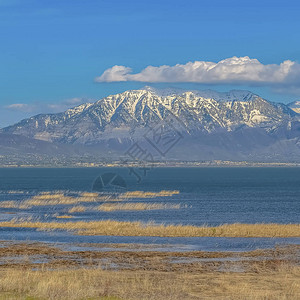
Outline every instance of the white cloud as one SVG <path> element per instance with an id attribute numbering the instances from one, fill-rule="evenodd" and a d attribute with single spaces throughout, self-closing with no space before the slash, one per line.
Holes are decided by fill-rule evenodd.
<path id="1" fill-rule="evenodd" d="M 17 103 L 9 105 L 8 105 L 4 107 L 4 108 L 15 111 L 30 112 L 34 111 L 36 108 L 36 106 L 31 104 Z"/>
<path id="2" fill-rule="evenodd" d="M 47 109 L 45 110 L 48 112 L 56 113 L 57 112 L 61 112 L 81 104 L 93 101 L 92 99 L 86 98 L 70 98 L 72 99 L 67 99 L 63 101 L 58 103 L 54 103 L 48 104 L 46 106 Z"/>
<path id="3" fill-rule="evenodd" d="M 111 68 L 107 69 L 101 76 L 96 78 L 95 80 L 98 82 L 104 82 L 127 81 L 131 81 L 130 77 L 134 76 L 129 74 L 132 72 L 132 69 L 124 66 L 120 66 L 116 65 Z"/>
<path id="4" fill-rule="evenodd" d="M 31 103 L 16 103 L 4 106 L 4 108 L 8 110 L 15 111 L 30 113 L 55 113 L 64 111 L 70 108 L 80 104 L 92 101 L 91 99 L 85 98 L 70 98 L 72 99 L 67 99 L 60 102 L 54 103 L 43 103 L 39 102 Z"/>
<path id="5" fill-rule="evenodd" d="M 234 57 L 225 59 L 216 63 L 214 62 L 201 61 L 189 62 L 185 64 L 178 64 L 174 66 L 163 65 L 158 67 L 148 66 L 139 73 L 133 74 L 131 68 L 117 65 L 104 71 L 102 75 L 95 78 L 95 82 L 118 82 L 122 81 L 155 82 L 188 82 L 208 84 L 247 84 L 270 85 L 278 84 L 287 85 L 295 85 L 300 83 L 300 64 L 287 60 L 278 65 L 272 64 L 265 65 L 261 63 L 256 59 L 252 59 L 247 56 L 245 57 Z"/>
<path id="6" fill-rule="evenodd" d="M 75 105 L 80 104 L 89 99 L 83 98 L 70 98 L 72 99 L 68 99 L 64 101 L 64 104 L 69 105 Z"/>

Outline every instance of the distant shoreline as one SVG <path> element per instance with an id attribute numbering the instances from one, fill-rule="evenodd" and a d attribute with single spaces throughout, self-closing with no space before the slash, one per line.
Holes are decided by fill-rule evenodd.
<path id="1" fill-rule="evenodd" d="M 243 162 L 207 162 L 203 163 L 195 162 L 172 162 L 148 164 L 140 163 L 130 163 L 124 164 L 117 162 L 113 162 L 111 163 L 96 163 L 88 163 L 66 164 L 41 164 L 37 165 L 13 164 L 9 165 L 5 164 L 1 165 L 0 163 L 0 168 L 38 168 L 117 168 L 140 167 L 165 168 L 222 168 L 230 167 L 239 168 L 248 167 L 254 168 L 261 167 L 272 168 L 277 167 L 281 168 L 288 167 L 300 167 L 300 163 L 287 163 L 281 162 L 265 163 Z"/>

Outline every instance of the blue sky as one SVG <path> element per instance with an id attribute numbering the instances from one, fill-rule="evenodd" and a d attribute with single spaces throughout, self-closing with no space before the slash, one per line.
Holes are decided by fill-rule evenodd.
<path id="1" fill-rule="evenodd" d="M 162 87 L 169 86 L 198 89 L 209 88 L 222 91 L 233 89 L 247 89 L 257 93 L 270 100 L 288 103 L 300 99 L 300 86 L 295 78 L 288 84 L 265 83 L 267 80 L 238 82 L 234 80 L 201 83 L 193 82 L 164 82 L 146 83 L 141 81 L 107 82 L 95 82 L 105 71 L 116 65 L 130 67 L 135 74 L 140 72 L 148 66 L 172 66 L 197 61 L 207 61 L 216 63 L 235 56 L 256 59 L 263 65 L 279 65 L 287 59 L 299 67 L 300 57 L 300 1 L 260 1 L 188 0 L 184 1 L 172 0 L 133 1 L 105 0 L 0 0 L 0 128 L 34 114 L 49 111 L 58 111 L 85 101 L 93 101 L 107 95 L 147 85 Z"/>

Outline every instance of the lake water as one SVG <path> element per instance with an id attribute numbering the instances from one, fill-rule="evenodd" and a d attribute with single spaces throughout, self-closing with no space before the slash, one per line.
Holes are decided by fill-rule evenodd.
<path id="1" fill-rule="evenodd" d="M 80 168 L 24 169 L 20 168 L 10 169 L 0 169 L 0 201 L 22 201 L 42 192 L 62 191 L 70 195 L 80 192 L 91 192 L 96 179 L 100 177 L 105 178 L 105 174 L 110 173 L 122 183 L 121 191 L 137 191 L 158 192 L 162 190 L 177 190 L 181 193 L 168 197 L 132 199 L 131 202 L 155 202 L 181 205 L 182 209 L 168 209 L 145 211 L 116 211 L 110 212 L 90 211 L 73 214 L 76 220 L 91 220 L 110 219 L 124 221 L 138 221 L 170 224 L 217 225 L 228 223 L 300 223 L 300 168 L 223 168 L 161 168 L 128 170 L 128 168 Z M 159 240 L 161 244 L 165 243 L 195 246 L 200 244 L 202 249 L 213 249 L 212 244 L 222 245 L 230 242 L 234 249 L 242 248 L 271 246 L 281 241 L 295 243 L 299 243 L 300 239 L 253 239 L 246 243 L 247 239 L 237 240 L 216 238 L 168 239 Z M 67 207 L 44 206 L 38 206 L 28 209 L 0 208 L 0 221 L 8 220 L 14 217 L 27 216 L 32 215 L 41 219 L 46 218 L 50 220 L 59 214 L 61 207 L 66 211 Z M 0 228 L 0 239 L 21 239 L 26 236 L 26 240 L 63 241 L 63 234 L 38 233 L 34 230 L 21 230 Z M 86 237 L 86 242 L 124 242 L 125 238 L 91 237 Z M 100 187 L 106 192 L 118 188 L 114 182 Z M 83 237 L 71 237 L 65 232 L 65 238 L 85 242 Z M 132 237 L 127 240 L 146 243 L 147 239 Z M 156 243 L 157 239 L 149 238 L 147 243 Z"/>

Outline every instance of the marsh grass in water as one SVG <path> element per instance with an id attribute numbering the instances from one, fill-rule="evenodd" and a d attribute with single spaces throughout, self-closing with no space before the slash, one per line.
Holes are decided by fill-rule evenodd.
<path id="1" fill-rule="evenodd" d="M 40 230 L 54 230 L 59 229 L 72 231 L 76 234 L 83 235 L 101 235 L 124 236 L 149 236 L 172 237 L 300 237 L 300 224 L 242 224 L 238 223 L 232 224 L 226 224 L 214 227 L 205 226 L 177 225 L 163 225 L 150 223 L 146 224 L 141 222 L 126 222 L 107 220 L 85 222 L 81 221 L 74 222 L 70 221 L 66 222 L 37 222 L 26 219 L 26 220 L 17 219 L 12 221 L 0 222 L 0 227 L 23 228 L 36 228 Z"/>
<path id="2" fill-rule="evenodd" d="M 75 206 L 71 208 L 68 210 L 68 213 L 76 213 L 85 212 L 87 209 L 87 207 L 83 206 Z"/>
<path id="3" fill-rule="evenodd" d="M 114 202 L 118 202 L 126 200 L 130 202 L 130 199 L 141 198 L 168 197 L 170 197 L 176 194 L 179 194 L 179 191 L 171 191 L 163 190 L 159 192 L 152 192 L 136 191 L 128 192 L 121 194 L 117 195 L 109 194 L 105 194 L 86 192 L 81 192 L 74 196 L 74 195 L 71 196 L 66 193 L 62 192 L 43 192 L 28 199 L 23 201 L 0 201 L 0 208 L 10 208 L 25 209 L 29 209 L 35 206 L 46 206 L 69 205 L 74 205 L 84 203 Z"/>
<path id="4" fill-rule="evenodd" d="M 94 202 L 98 199 L 94 197 L 82 197 L 84 196 L 74 197 L 62 195 L 38 195 L 28 200 L 24 201 L 24 204 L 30 206 L 48 206 L 61 205 L 65 205 L 76 204 L 86 202 Z"/>
<path id="5" fill-rule="evenodd" d="M 185 208 L 188 206 L 182 206 L 179 204 L 175 204 L 153 203 L 143 203 L 139 202 L 129 203 L 120 203 L 108 202 L 102 204 L 98 206 L 75 206 L 69 209 L 67 213 L 77 213 L 89 211 L 95 211 L 95 210 L 108 212 L 117 211 L 135 211 L 154 210 L 158 210 L 179 209 Z"/>
<path id="6" fill-rule="evenodd" d="M 0 204 L 0 208 L 18 208 L 18 206 L 16 202 L 17 201 L 1 201 Z"/>
<path id="7" fill-rule="evenodd" d="M 145 198 L 164 197 L 170 197 L 174 195 L 176 195 L 180 193 L 178 190 L 163 190 L 159 192 L 154 192 L 136 191 L 131 191 L 124 193 L 120 195 L 120 198 Z"/>
<path id="8" fill-rule="evenodd" d="M 128 210 L 154 210 L 173 209 L 178 209 L 182 208 L 180 204 L 175 204 L 153 203 L 146 203 L 136 202 L 134 203 L 105 203 L 100 205 L 97 209 L 101 211 L 107 211 Z"/>

